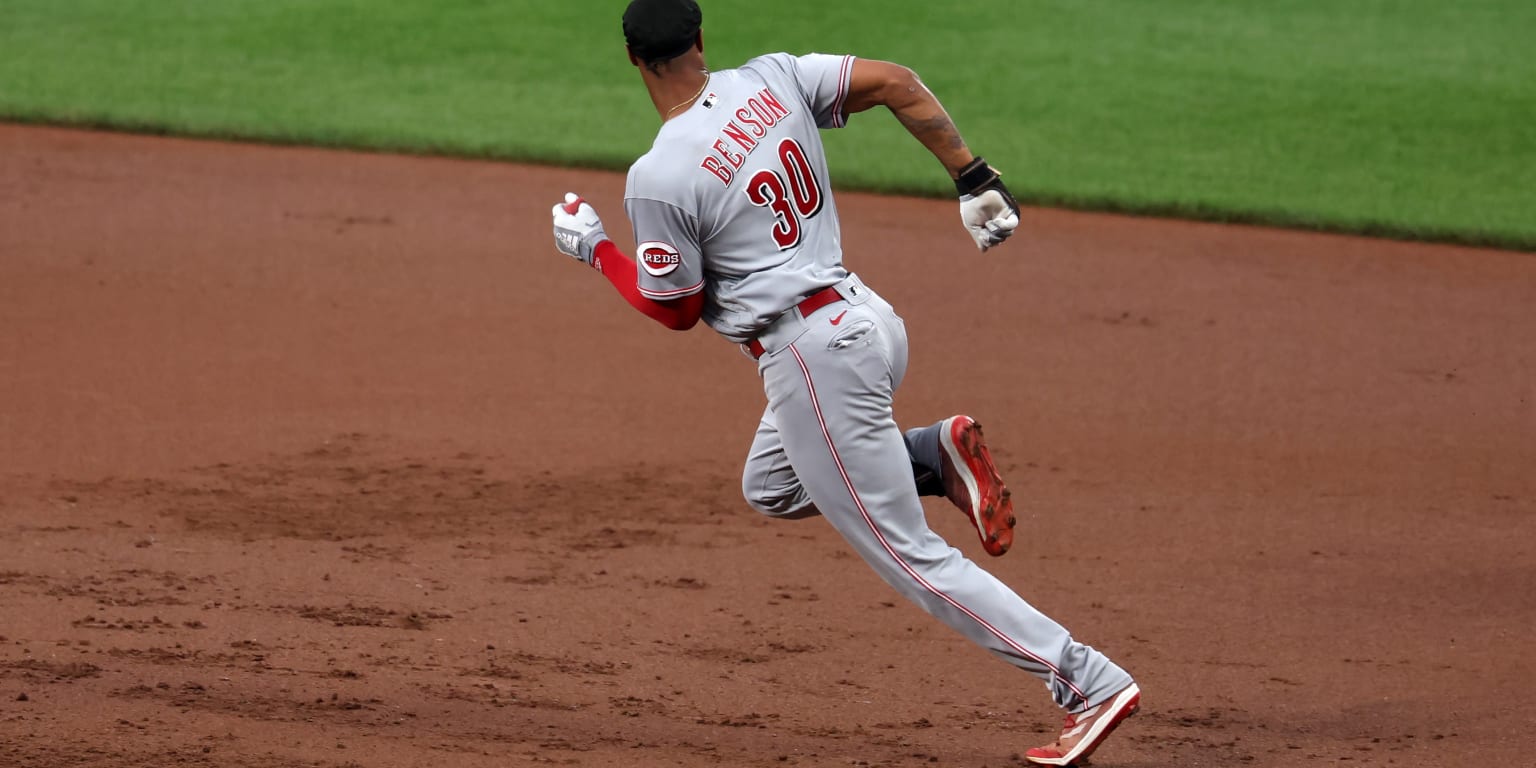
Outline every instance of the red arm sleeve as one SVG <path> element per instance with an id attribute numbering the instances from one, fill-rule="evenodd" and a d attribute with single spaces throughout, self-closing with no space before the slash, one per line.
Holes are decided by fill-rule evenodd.
<path id="1" fill-rule="evenodd" d="M 702 291 L 672 300 L 658 301 L 646 297 L 639 292 L 635 261 L 625 254 L 610 240 L 604 240 L 595 247 L 592 266 L 604 275 L 631 306 L 670 329 L 682 331 L 692 328 L 699 321 L 702 311 L 704 297 Z"/>

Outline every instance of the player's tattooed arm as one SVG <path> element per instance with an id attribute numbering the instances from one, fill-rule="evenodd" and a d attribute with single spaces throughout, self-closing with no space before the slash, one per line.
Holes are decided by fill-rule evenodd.
<path id="1" fill-rule="evenodd" d="M 878 106 L 886 106 L 910 133 L 942 163 L 954 179 L 960 173 L 974 158 L 955 125 L 939 101 L 912 70 L 902 65 L 881 61 L 856 59 L 851 75 L 846 110 L 850 115 Z"/>
<path id="2" fill-rule="evenodd" d="M 897 111 L 895 115 L 911 134 L 943 161 L 946 154 L 969 155 L 968 148 L 949 116 L 943 113 L 928 117 L 919 117 Z M 944 162 L 953 177 L 957 177 L 958 169 L 965 163 L 954 164 L 954 162 Z"/>

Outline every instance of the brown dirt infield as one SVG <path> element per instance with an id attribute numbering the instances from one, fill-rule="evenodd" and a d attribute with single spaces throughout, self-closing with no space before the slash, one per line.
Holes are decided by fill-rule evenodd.
<path id="1" fill-rule="evenodd" d="M 623 243 L 622 180 L 610 174 L 0 126 L 0 766 L 61 766 L 1010 766 L 1060 723 L 1042 685 L 977 650 L 888 591 L 821 521 L 767 521 L 739 500 L 737 472 L 763 401 L 751 363 L 708 331 L 674 335 L 631 312 L 601 279 L 552 251 L 546 210 L 568 188 L 586 193 Z M 929 505 L 934 528 L 1140 678 L 1146 705 L 1094 758 L 1103 766 L 1531 765 L 1536 609 L 1536 260 L 1532 255 L 1031 209 L 1020 237 L 991 255 L 973 253 L 948 202 L 840 194 L 849 262 L 908 319 L 913 365 L 897 405 L 906 425 L 964 411 L 980 418 L 1025 510 L 1014 552 L 989 560 L 951 507 Z"/>

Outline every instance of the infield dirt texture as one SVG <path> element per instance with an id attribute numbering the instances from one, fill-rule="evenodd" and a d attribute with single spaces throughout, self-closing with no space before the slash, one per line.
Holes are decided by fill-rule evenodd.
<path id="1" fill-rule="evenodd" d="M 674 335 L 634 314 L 600 278 L 552 251 L 547 211 L 558 191 L 583 191 L 627 244 L 617 175 L 0 126 L 0 765 L 30 768 L 448 766 L 1006 766 L 1053 735 L 1060 718 L 1039 682 L 985 655 L 893 595 L 821 521 L 767 521 L 740 501 L 737 472 L 763 402 L 751 360 L 704 330 Z M 913 363 L 897 407 L 907 425 L 962 411 L 980 418 L 1022 507 L 1018 543 L 1005 559 L 987 560 L 957 512 L 940 502 L 928 508 L 936 529 L 1140 678 L 1145 706 L 1095 757 L 1100 766 L 1528 766 L 1536 618 L 1536 259 L 1526 254 L 1032 210 L 1006 248 L 978 256 L 955 221 L 954 203 L 838 194 L 849 263 L 908 319 Z"/>

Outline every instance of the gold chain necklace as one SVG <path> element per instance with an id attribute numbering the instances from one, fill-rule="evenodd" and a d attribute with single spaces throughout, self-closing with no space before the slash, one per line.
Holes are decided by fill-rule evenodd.
<path id="1" fill-rule="evenodd" d="M 698 90 L 692 95 L 667 111 L 665 118 L 670 118 L 673 112 L 682 107 L 690 104 L 697 100 L 707 87 L 709 80 L 709 72 L 705 69 L 705 79 Z"/>

